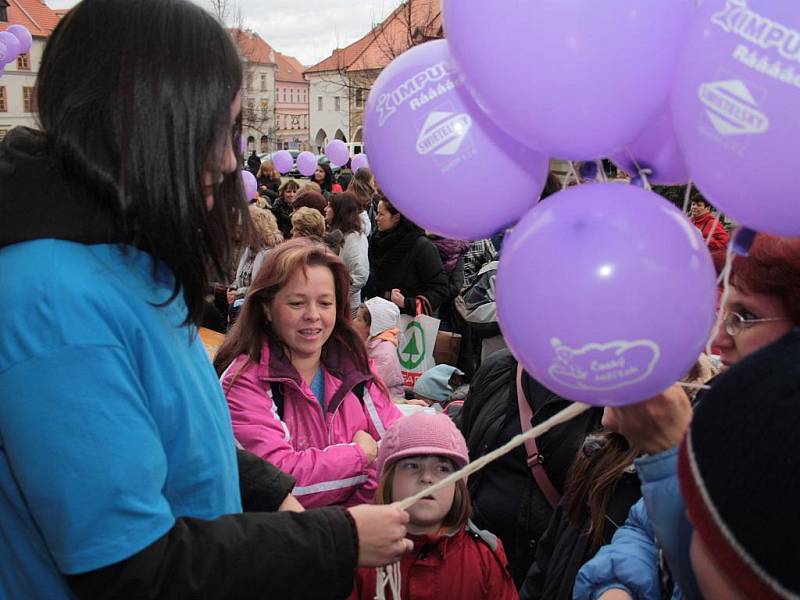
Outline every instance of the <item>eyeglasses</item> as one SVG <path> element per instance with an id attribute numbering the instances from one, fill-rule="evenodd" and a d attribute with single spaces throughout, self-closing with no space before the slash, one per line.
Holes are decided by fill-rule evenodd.
<path id="1" fill-rule="evenodd" d="M 727 334 L 731 336 L 735 336 L 743 330 L 760 323 L 783 321 L 788 320 L 784 318 L 745 319 L 741 314 L 734 312 L 729 312 L 723 320 Z"/>

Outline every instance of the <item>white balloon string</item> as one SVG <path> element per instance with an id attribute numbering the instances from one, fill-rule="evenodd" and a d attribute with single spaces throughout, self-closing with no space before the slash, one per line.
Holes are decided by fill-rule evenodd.
<path id="1" fill-rule="evenodd" d="M 516 448 L 522 445 L 529 439 L 541 436 L 555 427 L 574 418 L 592 407 L 591 405 L 579 403 L 573 403 L 549 419 L 527 431 L 515 436 L 504 445 L 470 463 L 460 470 L 455 472 L 432 486 L 425 488 L 416 494 L 396 503 L 402 510 L 406 510 L 422 499 L 472 474 L 498 458 L 507 454 Z"/>
<path id="2" fill-rule="evenodd" d="M 399 561 L 385 567 L 376 569 L 376 591 L 375 600 L 387 600 L 385 593 L 387 584 L 392 595 L 392 600 L 401 600 L 401 583 L 402 585 L 400 566 Z"/>
<path id="3" fill-rule="evenodd" d="M 598 159 L 595 161 L 598 171 L 598 178 L 601 182 L 605 183 L 609 182 L 605 172 L 602 159 Z"/>
<path id="4" fill-rule="evenodd" d="M 687 214 L 690 202 L 691 195 L 693 187 L 693 183 L 690 179 L 687 184 L 684 200 L 683 206 L 683 210 L 684 214 Z"/>
<path id="5" fill-rule="evenodd" d="M 723 317 L 725 309 L 730 293 L 730 276 L 732 265 L 734 258 L 734 246 L 735 232 L 729 242 L 726 252 L 726 260 L 720 277 L 723 283 L 723 293 L 720 302 L 719 308 L 713 329 L 711 335 L 708 340 L 706 346 L 706 354 L 711 355 L 711 348 L 713 340 L 716 338 L 722 325 Z"/>
<path id="6" fill-rule="evenodd" d="M 568 169 L 566 175 L 562 184 L 562 190 L 566 189 L 569 185 L 570 180 L 574 177 L 577 184 L 580 184 L 580 178 L 575 169 L 573 161 L 568 161 L 569 168 Z"/>
<path id="7" fill-rule="evenodd" d="M 639 171 L 639 175 L 643 181 L 643 185 L 644 189 L 648 191 L 652 191 L 652 187 L 647 176 L 651 173 L 650 169 L 642 169 Z"/>
<path id="8" fill-rule="evenodd" d="M 683 388 L 690 389 L 707 390 L 711 389 L 711 386 L 704 384 L 693 383 L 683 382 L 679 382 L 676 384 Z"/>

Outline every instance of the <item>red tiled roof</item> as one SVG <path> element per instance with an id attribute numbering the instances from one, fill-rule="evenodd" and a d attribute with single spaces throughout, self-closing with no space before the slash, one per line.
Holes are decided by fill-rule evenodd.
<path id="1" fill-rule="evenodd" d="M 294 57 L 285 55 L 277 51 L 275 54 L 277 68 L 275 77 L 276 81 L 304 83 L 305 81 L 303 76 L 304 66 Z"/>
<path id="2" fill-rule="evenodd" d="M 259 64 L 275 64 L 275 53 L 271 46 L 257 34 L 250 32 L 237 29 L 229 29 L 229 33 L 232 39 L 237 46 L 241 54 L 251 62 Z"/>
<path id="3" fill-rule="evenodd" d="M 440 0 L 416 0 L 409 4 L 402 4 L 382 23 L 371 33 L 372 42 L 347 68 L 347 72 L 381 69 L 388 65 L 394 57 L 409 49 L 413 42 L 410 38 L 416 31 L 424 37 L 437 37 L 442 26 L 441 5 Z M 406 13 L 409 5 L 412 13 Z"/>
<path id="4" fill-rule="evenodd" d="M 58 23 L 59 19 L 55 12 L 40 0 L 7 0 L 8 4 L 8 15 L 9 21 L 0 23 L 0 31 L 4 30 L 9 26 L 13 24 L 20 24 L 27 28 L 33 36 L 46 37 L 50 35 Z"/>
<path id="5" fill-rule="evenodd" d="M 442 27 L 441 0 L 416 0 L 408 4 L 403 3 L 396 9 L 381 23 L 359 40 L 342 49 L 336 49 L 330 57 L 307 69 L 304 73 L 312 73 L 338 70 L 351 72 L 384 68 L 396 56 L 409 48 L 409 35 L 417 29 L 425 37 L 439 37 Z M 411 8 L 410 18 L 407 12 L 409 4 Z"/>

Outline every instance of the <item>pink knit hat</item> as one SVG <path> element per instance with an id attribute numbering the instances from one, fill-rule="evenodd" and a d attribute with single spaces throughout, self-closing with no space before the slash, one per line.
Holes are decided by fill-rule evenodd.
<path id="1" fill-rule="evenodd" d="M 411 456 L 435 455 L 447 457 L 453 461 L 459 470 L 469 462 L 467 446 L 463 436 L 450 418 L 443 413 L 433 414 L 420 412 L 400 418 L 389 427 L 382 439 L 376 461 L 377 472 L 379 477 L 383 474 L 383 471 L 399 460 Z"/>

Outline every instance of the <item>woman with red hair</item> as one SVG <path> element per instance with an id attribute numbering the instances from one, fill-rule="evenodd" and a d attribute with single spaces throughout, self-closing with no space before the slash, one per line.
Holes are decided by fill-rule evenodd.
<path id="1" fill-rule="evenodd" d="M 245 449 L 268 461 L 297 479 L 293 493 L 306 508 L 340 504 L 348 506 L 372 500 L 377 484 L 374 464 L 379 442 L 389 424 L 401 416 L 381 379 L 372 372 L 364 343 L 353 328 L 349 300 L 350 276 L 344 262 L 322 245 L 303 237 L 281 244 L 272 251 L 250 287 L 238 320 L 214 360 L 229 407 L 235 436 Z"/>

